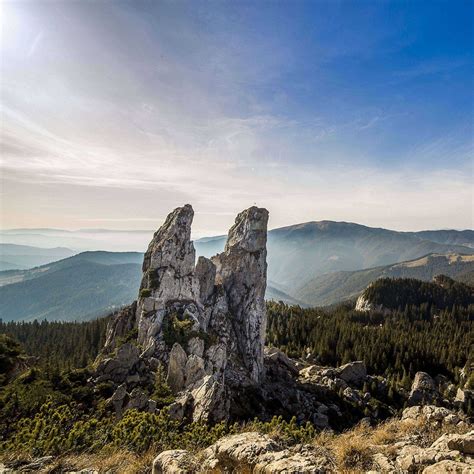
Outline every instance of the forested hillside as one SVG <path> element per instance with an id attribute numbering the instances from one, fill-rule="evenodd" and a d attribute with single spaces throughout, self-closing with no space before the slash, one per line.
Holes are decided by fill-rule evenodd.
<path id="1" fill-rule="evenodd" d="M 0 287 L 0 299 L 3 303 L 0 307 L 0 318 L 7 320 L 24 320 L 43 319 L 68 321 L 92 319 L 96 317 L 105 315 L 115 308 L 128 304 L 135 299 L 141 278 L 140 265 L 134 264 L 105 265 L 82 261 L 73 266 L 68 266 L 25 281 Z"/>
<path id="2" fill-rule="evenodd" d="M 321 364 L 337 366 L 353 360 L 363 360 L 371 373 L 383 375 L 393 382 L 409 386 L 416 371 L 423 370 L 433 374 L 446 374 L 455 379 L 471 353 L 474 336 L 474 311 L 472 307 L 458 307 L 435 312 L 424 303 L 420 306 L 412 305 L 393 312 L 390 316 L 375 312 L 365 314 L 354 310 L 351 305 L 343 304 L 331 309 L 304 308 L 273 302 L 267 302 L 267 344 L 278 347 L 293 357 L 310 358 Z M 0 322 L 0 333 L 7 334 L 19 342 L 28 355 L 38 357 L 38 366 L 59 369 L 84 367 L 95 359 L 104 342 L 107 317 L 85 322 Z"/>
<path id="3" fill-rule="evenodd" d="M 370 373 L 384 375 L 394 384 L 401 383 L 408 388 L 416 371 L 424 371 L 435 375 L 439 373 L 457 379 L 459 372 L 472 353 L 472 346 L 474 338 L 474 312 L 466 308 L 459 308 L 438 312 L 436 318 L 426 313 L 426 308 L 414 306 L 407 307 L 388 316 L 377 313 L 362 313 L 354 311 L 350 305 L 343 305 L 333 310 L 307 309 L 275 303 L 268 303 L 267 343 L 280 348 L 293 357 L 309 357 L 323 365 L 339 365 L 354 360 L 364 360 Z"/>
<path id="4" fill-rule="evenodd" d="M 384 278 L 377 280 L 368 287 L 363 293 L 361 297 L 365 302 L 375 308 L 379 307 L 392 310 L 401 309 L 411 306 L 420 307 L 423 312 L 428 315 L 438 310 L 458 308 L 464 308 L 474 314 L 474 289 L 466 284 L 455 281 L 444 275 L 438 275 L 433 282 L 425 282 L 414 279 L 398 278 L 394 279 L 388 278 Z"/>
<path id="5" fill-rule="evenodd" d="M 105 340 L 105 332 L 109 317 L 104 317 L 84 322 L 50 322 L 46 321 L 20 322 L 4 322 L 0 320 L 0 334 L 5 334 L 17 341 L 28 355 L 35 357 L 34 365 L 50 372 L 57 372 L 68 369 L 85 367 L 94 361 L 103 345 Z"/>
<path id="6" fill-rule="evenodd" d="M 16 269 L 26 269 L 45 264 L 74 255 L 74 251 L 70 249 L 62 247 L 50 248 L 44 248 L 21 245 L 17 245 L 8 243 L 0 243 L 0 271 Z"/>

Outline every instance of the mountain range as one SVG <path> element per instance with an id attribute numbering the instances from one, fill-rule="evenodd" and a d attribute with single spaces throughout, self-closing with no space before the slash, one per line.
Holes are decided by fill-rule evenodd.
<path id="1" fill-rule="evenodd" d="M 474 254 L 474 230 L 460 231 L 452 230 L 409 232 L 400 232 L 379 228 L 373 228 L 353 223 L 326 221 L 319 221 L 290 226 L 272 230 L 268 234 L 268 276 L 271 281 L 278 283 L 281 289 L 292 295 L 299 291 L 301 287 L 320 275 L 340 271 L 352 271 L 371 268 L 415 259 L 432 253 L 437 254 L 457 253 Z M 197 253 L 209 257 L 223 250 L 225 242 L 225 236 L 199 240 L 195 242 Z"/>
<path id="2" fill-rule="evenodd" d="M 474 231 L 444 231 L 399 232 L 342 222 L 322 221 L 302 224 L 271 230 L 268 235 L 268 284 L 266 298 L 304 306 L 327 305 L 354 298 L 372 281 L 383 276 L 410 277 L 428 280 L 440 272 L 457 279 L 470 279 L 474 273 Z M 139 252 L 114 252 L 96 251 L 82 253 L 51 263 L 27 270 L 0 271 L 0 317 L 5 320 L 59 319 L 66 320 L 87 319 L 102 315 L 135 299 L 139 284 L 143 254 Z M 199 239 L 194 242 L 197 255 L 211 256 L 221 251 L 225 242 L 224 236 Z"/>

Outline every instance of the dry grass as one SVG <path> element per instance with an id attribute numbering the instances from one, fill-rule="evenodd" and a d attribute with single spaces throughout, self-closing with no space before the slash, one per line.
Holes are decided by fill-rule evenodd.
<path id="1" fill-rule="evenodd" d="M 471 427 L 467 425 L 459 427 L 454 425 L 443 425 L 435 423 L 429 423 L 424 417 L 415 421 L 411 420 L 401 421 L 397 419 L 392 419 L 371 428 L 366 425 L 359 425 L 339 435 L 335 435 L 328 432 L 322 432 L 315 437 L 313 444 L 317 446 L 325 448 L 336 462 L 337 472 L 348 474 L 362 473 L 374 468 L 373 463 L 373 454 L 382 453 L 390 457 L 395 453 L 394 443 L 409 440 L 411 444 L 415 444 L 424 447 L 429 446 L 437 439 L 445 433 L 466 433 Z"/>
<path id="2" fill-rule="evenodd" d="M 373 460 L 372 462 L 373 448 L 369 434 L 371 429 L 365 425 L 357 425 L 356 427 L 338 436 L 334 436 L 330 444 L 329 449 L 333 452 L 338 467 L 338 471 L 342 473 L 349 473 L 364 472 L 372 468 Z"/>
<path id="3" fill-rule="evenodd" d="M 81 454 L 83 455 L 66 456 L 59 459 L 56 467 L 56 471 L 52 468 L 47 472 L 59 472 L 65 467 L 71 470 L 79 470 L 87 468 L 92 468 L 96 470 L 100 473 L 135 474 L 145 474 L 151 472 L 151 467 L 154 459 L 157 453 L 151 450 L 139 455 L 127 451 L 121 450 L 112 451 L 106 450 L 103 452 L 93 455 Z"/>

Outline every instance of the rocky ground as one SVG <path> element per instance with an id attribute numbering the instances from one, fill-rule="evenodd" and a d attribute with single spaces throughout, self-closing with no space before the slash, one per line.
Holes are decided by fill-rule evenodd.
<path id="1" fill-rule="evenodd" d="M 400 417 L 393 418 L 374 427 L 363 421 L 352 429 L 340 434 L 322 431 L 303 444 L 291 444 L 286 436 L 276 428 L 274 432 L 265 434 L 255 431 L 245 431 L 224 437 L 202 451 L 194 452 L 183 450 L 163 451 L 153 460 L 153 451 L 139 457 L 126 452 L 95 455 L 69 456 L 54 459 L 49 457 L 2 465 L 0 473 L 27 472 L 58 473 L 65 472 L 88 474 L 97 473 L 143 473 L 164 474 L 207 473 L 263 473 L 267 474 L 286 473 L 420 473 L 430 474 L 455 473 L 465 474 L 474 472 L 474 429 L 462 413 L 435 406 L 428 405 L 406 408 Z"/>

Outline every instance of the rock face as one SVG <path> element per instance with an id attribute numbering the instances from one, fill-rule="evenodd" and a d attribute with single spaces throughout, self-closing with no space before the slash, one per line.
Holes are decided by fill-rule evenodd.
<path id="1" fill-rule="evenodd" d="M 191 412 L 195 421 L 217 421 L 228 417 L 230 387 L 256 384 L 264 378 L 264 356 L 263 352 L 266 324 L 266 313 L 264 297 L 266 286 L 266 248 L 268 213 L 265 209 L 252 207 L 240 213 L 229 233 L 224 252 L 209 260 L 201 256 L 195 264 L 195 249 L 190 239 L 193 210 L 189 204 L 171 212 L 162 227 L 155 233 L 143 258 L 143 274 L 138 301 L 115 316 L 108 328 L 106 345 L 97 367 L 97 381 L 111 381 L 117 385 L 132 383 L 139 384 L 161 365 L 167 373 L 166 380 L 172 391 L 179 398 L 172 410 L 175 414 Z M 117 348 L 117 341 L 133 333 L 136 332 L 136 346 L 130 342 Z"/>
<path id="2" fill-rule="evenodd" d="M 263 343 L 266 329 L 265 306 L 266 275 L 267 269 L 266 252 L 268 212 L 264 209 L 252 207 L 238 214 L 234 226 L 230 229 L 224 252 L 211 259 L 217 269 L 216 283 L 222 286 L 226 292 L 229 311 L 233 316 L 232 326 L 235 333 L 238 351 L 253 381 L 257 382 L 261 380 L 263 373 Z"/>

